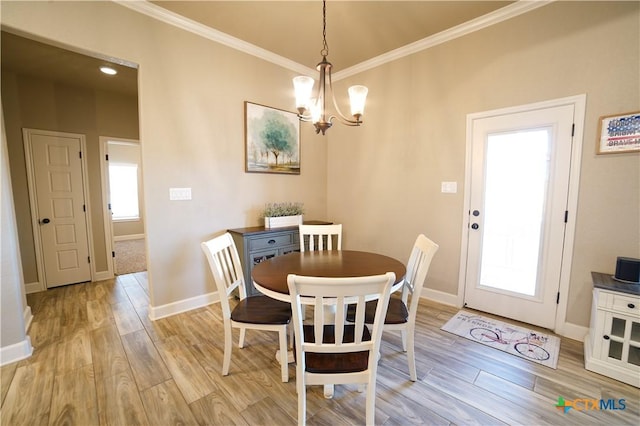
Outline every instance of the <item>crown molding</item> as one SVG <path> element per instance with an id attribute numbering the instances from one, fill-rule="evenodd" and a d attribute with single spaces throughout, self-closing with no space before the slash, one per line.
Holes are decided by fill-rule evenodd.
<path id="1" fill-rule="evenodd" d="M 557 0 L 519 0 L 514 3 L 492 12 L 412 43 L 365 61 L 358 64 L 335 73 L 333 76 L 334 81 L 340 80 L 348 77 L 433 47 L 480 30 L 528 12 L 549 4 Z"/>
<path id="2" fill-rule="evenodd" d="M 335 73 L 332 77 L 334 82 L 413 54 L 447 42 L 531 11 L 549 4 L 557 0 L 519 0 L 514 3 L 492 12 L 441 32 L 388 52 Z M 315 75 L 315 70 L 267 50 L 167 10 L 148 1 L 112 0 L 113 2 L 153 18 L 240 51 L 304 75 Z"/>
<path id="3" fill-rule="evenodd" d="M 156 5 L 146 0 L 139 1 L 123 0 L 111 0 L 115 3 L 173 26 L 177 27 L 221 44 L 299 73 L 309 75 L 313 75 L 316 71 L 308 67 L 247 42 L 197 22 Z"/>

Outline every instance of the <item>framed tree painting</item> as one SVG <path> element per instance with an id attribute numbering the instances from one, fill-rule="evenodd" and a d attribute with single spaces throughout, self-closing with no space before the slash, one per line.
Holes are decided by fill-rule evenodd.
<path id="1" fill-rule="evenodd" d="M 259 173 L 300 174 L 300 130 L 299 119 L 295 113 L 290 112 L 245 101 L 245 171 Z"/>

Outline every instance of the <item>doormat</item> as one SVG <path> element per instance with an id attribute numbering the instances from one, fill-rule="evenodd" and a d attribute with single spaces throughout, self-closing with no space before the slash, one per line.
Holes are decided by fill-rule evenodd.
<path id="1" fill-rule="evenodd" d="M 528 360 L 556 369 L 557 365 L 560 346 L 560 338 L 482 316 L 466 311 L 461 310 L 444 325 L 440 328 L 445 331 Z"/>

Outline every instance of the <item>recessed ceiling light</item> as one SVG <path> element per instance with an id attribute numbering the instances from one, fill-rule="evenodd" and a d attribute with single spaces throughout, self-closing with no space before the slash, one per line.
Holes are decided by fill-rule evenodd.
<path id="1" fill-rule="evenodd" d="M 101 68 L 100 66 L 100 71 L 104 73 L 109 75 L 113 75 L 117 74 L 117 71 L 113 68 L 106 66 L 102 66 Z"/>

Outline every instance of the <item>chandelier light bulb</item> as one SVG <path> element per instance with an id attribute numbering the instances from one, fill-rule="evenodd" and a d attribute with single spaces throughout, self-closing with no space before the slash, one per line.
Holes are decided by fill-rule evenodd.
<path id="1" fill-rule="evenodd" d="M 314 98 L 310 100 L 309 107 L 309 111 L 311 118 L 311 122 L 315 124 L 319 122 L 321 118 L 322 114 L 322 110 L 321 103 L 316 99 Z"/>

